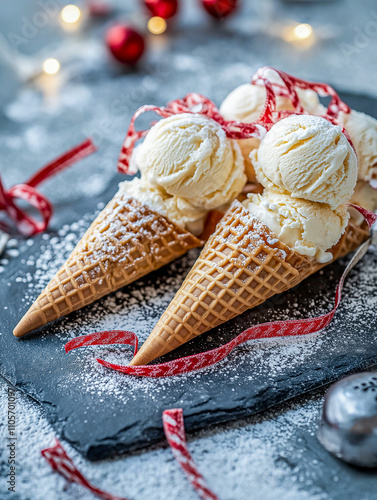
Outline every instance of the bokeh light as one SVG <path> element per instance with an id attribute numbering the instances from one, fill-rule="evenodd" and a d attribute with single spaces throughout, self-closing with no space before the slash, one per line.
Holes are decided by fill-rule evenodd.
<path id="1" fill-rule="evenodd" d="M 150 18 L 147 25 L 149 31 L 153 34 L 162 34 L 166 29 L 167 25 L 165 20 L 161 17 L 156 16 L 151 18 Z"/>
<path id="2" fill-rule="evenodd" d="M 43 63 L 43 69 L 44 73 L 51 75 L 53 75 L 59 72 L 60 68 L 60 64 L 58 60 L 54 58 L 47 58 Z"/>
<path id="3" fill-rule="evenodd" d="M 80 18 L 81 16 L 81 12 L 79 8 L 75 5 L 67 5 L 62 9 L 61 13 L 61 17 L 62 21 L 69 24 L 73 24 L 77 22 Z"/>
<path id="4" fill-rule="evenodd" d="M 308 24 L 304 23 L 302 24 L 298 24 L 294 29 L 294 34 L 297 39 L 299 39 L 303 40 L 309 38 L 312 34 L 313 30 L 311 26 Z"/>

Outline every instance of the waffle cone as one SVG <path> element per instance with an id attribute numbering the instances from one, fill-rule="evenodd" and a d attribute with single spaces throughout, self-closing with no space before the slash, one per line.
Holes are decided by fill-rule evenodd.
<path id="1" fill-rule="evenodd" d="M 201 241 L 190 233 L 176 225 L 139 202 L 120 192 L 119 191 L 93 222 L 67 260 L 15 328 L 14 335 L 20 337 L 31 331 L 87 305 L 109 293 L 114 291 L 138 279 L 172 261 L 185 253 L 190 249 L 201 245 Z"/>
<path id="2" fill-rule="evenodd" d="M 139 365 L 146 364 L 211 329 L 262 303 L 273 295 L 290 289 L 327 264 L 319 264 L 314 260 L 298 254 L 276 238 L 267 227 L 251 216 L 239 201 L 235 201 L 217 227 L 216 231 L 208 241 L 195 264 L 169 306 L 160 319 L 147 340 L 132 361 L 130 365 Z M 359 225 L 350 221 L 345 233 L 332 251 L 335 260 L 355 250 L 370 235 L 366 223 Z"/>

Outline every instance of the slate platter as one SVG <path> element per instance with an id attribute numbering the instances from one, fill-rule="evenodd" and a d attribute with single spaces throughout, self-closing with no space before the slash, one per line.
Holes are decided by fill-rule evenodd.
<path id="1" fill-rule="evenodd" d="M 62 262 L 100 208 L 97 201 L 60 205 L 56 211 L 55 230 L 26 242 L 19 239 L 4 257 L 8 260 L 0 277 L 2 284 L 0 291 L 0 372 L 8 381 L 43 405 L 46 415 L 58 434 L 90 460 L 98 460 L 114 454 L 145 447 L 158 442 L 163 438 L 161 414 L 165 408 L 180 407 L 184 409 L 186 428 L 190 431 L 253 414 L 293 397 L 334 381 L 345 375 L 377 364 L 376 310 L 377 300 L 377 252 L 373 247 L 351 274 L 346 284 L 344 300 L 333 322 L 325 331 L 303 338 L 260 341 L 241 346 L 218 365 L 196 373 L 161 380 L 134 378 L 107 370 L 95 362 L 94 355 L 126 364 L 131 356 L 127 349 L 115 347 L 81 349 L 66 355 L 63 346 L 69 339 L 85 333 L 112 328 L 122 328 L 138 332 L 141 342 L 145 339 L 172 297 L 198 255 L 197 250 L 141 280 L 21 340 L 15 339 L 11 333 L 14 326 Z M 331 309 L 336 285 L 346 262 L 342 261 L 330 266 L 287 293 L 275 297 L 259 307 L 204 335 L 164 358 L 166 360 L 211 348 L 228 341 L 250 325 L 265 321 L 318 315 Z M 365 97 L 344 96 L 353 107 L 377 115 L 377 102 Z M 116 176 L 103 200 L 111 199 L 122 177 Z"/>

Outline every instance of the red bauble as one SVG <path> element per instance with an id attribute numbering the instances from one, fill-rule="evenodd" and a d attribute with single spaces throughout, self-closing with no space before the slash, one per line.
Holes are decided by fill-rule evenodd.
<path id="1" fill-rule="evenodd" d="M 109 16 L 112 11 L 112 6 L 105 1 L 103 0 L 87 0 L 86 5 L 89 15 L 94 18 L 103 18 Z"/>
<path id="2" fill-rule="evenodd" d="M 178 0 L 142 0 L 146 7 L 153 16 L 157 16 L 166 19 L 173 17 L 177 13 L 178 7 Z"/>
<path id="3" fill-rule="evenodd" d="M 238 0 L 202 0 L 203 6 L 208 13 L 213 17 L 217 19 L 222 19 L 228 16 L 234 12 L 238 5 Z"/>
<path id="4" fill-rule="evenodd" d="M 111 27 L 106 34 L 106 44 L 113 55 L 119 62 L 132 65 L 136 63 L 141 57 L 144 51 L 145 47 L 144 39 L 141 34 L 136 31 L 132 28 L 126 25 L 122 25 L 118 24 Z"/>

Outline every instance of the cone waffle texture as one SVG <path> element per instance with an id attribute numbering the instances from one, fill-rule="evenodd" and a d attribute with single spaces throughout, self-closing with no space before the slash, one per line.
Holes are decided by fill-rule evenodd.
<path id="1" fill-rule="evenodd" d="M 134 281 L 181 256 L 190 249 L 200 245 L 201 241 L 191 234 L 127 195 L 119 191 L 91 225 L 68 259 L 28 311 L 14 330 L 15 336 L 21 336 L 86 305 L 113 291 Z"/>
<path id="2" fill-rule="evenodd" d="M 239 202 L 235 201 L 227 213 L 217 226 L 217 230 L 208 241 L 197 261 L 171 303 L 138 353 L 132 361 L 132 365 L 146 364 L 199 335 L 262 303 L 270 297 L 294 287 L 304 279 L 323 267 L 314 260 L 301 255 L 291 249 L 277 239 L 268 228 L 252 216 Z M 366 223 L 361 226 L 350 222 L 345 233 L 333 250 L 334 260 L 356 249 L 370 235 Z"/>

